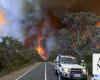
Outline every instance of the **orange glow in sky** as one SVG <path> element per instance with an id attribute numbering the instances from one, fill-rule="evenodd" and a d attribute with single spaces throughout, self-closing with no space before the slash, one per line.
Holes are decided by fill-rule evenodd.
<path id="1" fill-rule="evenodd" d="M 4 25 L 6 21 L 5 15 L 4 11 L 0 10 L 0 25 Z"/>

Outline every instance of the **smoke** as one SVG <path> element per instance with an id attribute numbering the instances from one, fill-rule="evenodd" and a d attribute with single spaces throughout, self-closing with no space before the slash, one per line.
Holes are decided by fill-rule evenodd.
<path id="1" fill-rule="evenodd" d="M 0 36 L 7 36 L 12 37 L 21 41 L 22 41 L 24 37 L 22 33 L 22 29 L 23 25 L 21 22 L 21 21 L 23 18 L 24 17 L 23 12 L 23 3 L 24 5 L 23 1 L 25 0 L 8 0 L 10 1 L 6 0 L 0 0 L 0 8 L 4 13 L 4 15 L 6 23 L 2 25 L 0 25 Z"/>
<path id="2" fill-rule="evenodd" d="M 39 19 L 41 18 L 42 14 L 41 1 L 42 0 L 27 0 L 31 8 L 31 12 L 27 15 L 31 15 L 29 16 Z"/>
<path id="3" fill-rule="evenodd" d="M 56 16 L 54 16 L 51 10 L 44 11 L 41 6 L 41 4 L 40 0 L 28 0 L 31 5 L 32 9 L 30 9 L 30 11 L 29 15 L 32 15 L 31 16 L 30 18 L 30 16 L 27 18 L 27 23 L 28 23 L 26 27 L 25 42 L 24 41 L 25 47 L 29 48 L 33 48 L 35 47 L 38 54 L 45 60 L 50 57 L 51 53 L 53 50 L 56 44 L 55 35 L 56 32 L 58 32 L 56 31 L 62 27 L 62 25 L 60 19 Z"/>
<path id="4" fill-rule="evenodd" d="M 50 56 L 50 55 L 56 44 L 55 40 L 55 36 L 49 36 L 51 37 L 47 38 L 46 45 L 46 49 L 49 56 Z"/>
<path id="5" fill-rule="evenodd" d="M 56 44 L 55 36 L 55 32 L 56 32 L 54 28 L 55 27 L 57 26 L 55 26 L 51 25 L 56 23 L 52 23 L 50 18 L 52 17 L 48 16 L 50 15 L 46 16 L 46 18 L 45 18 L 42 32 L 43 36 L 45 36 L 45 45 L 46 53 L 48 54 L 48 58 L 49 57 L 52 51 L 53 51 Z"/>
<path id="6" fill-rule="evenodd" d="M 51 53 L 54 48 L 55 44 L 56 44 L 55 39 L 55 31 L 56 33 L 55 29 L 59 27 L 59 23 L 60 21 L 54 16 L 50 13 L 49 12 L 45 13 L 45 11 L 43 16 L 43 11 L 41 5 L 41 0 L 8 0 L 10 1 L 6 0 L 0 0 L 0 10 L 1 8 L 4 13 L 5 13 L 4 16 L 6 20 L 6 24 L 5 24 L 1 26 L 0 24 L 0 36 L 7 36 L 12 37 L 19 40 L 20 41 L 24 42 L 25 46 L 29 48 L 37 47 L 38 45 L 38 36 L 41 32 L 41 35 L 43 38 L 42 42 L 41 40 L 40 43 L 42 48 L 40 49 L 45 49 L 46 53 L 45 51 L 44 57 L 47 54 L 49 57 Z"/>

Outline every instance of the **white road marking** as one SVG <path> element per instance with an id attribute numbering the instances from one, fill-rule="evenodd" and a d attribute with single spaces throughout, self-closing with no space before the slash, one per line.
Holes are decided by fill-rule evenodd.
<path id="1" fill-rule="evenodd" d="M 33 68 L 26 72 L 22 75 L 15 80 L 18 80 L 24 76 L 37 67 L 42 63 L 37 64 L 34 68 Z"/>
<path id="2" fill-rule="evenodd" d="M 61 80 L 61 76 L 59 74 L 59 80 Z"/>
<path id="3" fill-rule="evenodd" d="M 47 65 L 46 67 L 47 62 L 45 62 L 45 80 L 47 80 Z"/>

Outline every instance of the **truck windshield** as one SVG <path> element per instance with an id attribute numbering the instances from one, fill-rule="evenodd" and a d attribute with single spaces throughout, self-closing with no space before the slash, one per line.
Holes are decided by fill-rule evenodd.
<path id="1" fill-rule="evenodd" d="M 77 63 L 76 59 L 66 57 L 62 57 L 60 61 L 62 63 L 67 64 L 65 63 L 72 64 L 77 64 Z"/>

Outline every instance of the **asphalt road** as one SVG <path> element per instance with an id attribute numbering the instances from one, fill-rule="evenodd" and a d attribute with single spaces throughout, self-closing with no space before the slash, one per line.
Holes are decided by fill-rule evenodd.
<path id="1" fill-rule="evenodd" d="M 42 63 L 35 68 L 30 71 L 26 74 L 22 75 L 18 78 L 15 80 L 59 80 L 59 76 L 56 76 L 54 71 L 54 67 L 53 64 L 51 64 L 47 62 L 46 64 L 44 63 Z"/>

